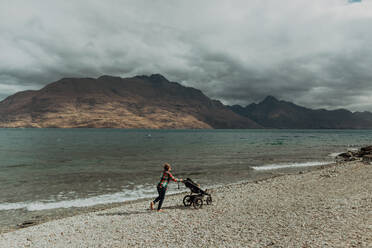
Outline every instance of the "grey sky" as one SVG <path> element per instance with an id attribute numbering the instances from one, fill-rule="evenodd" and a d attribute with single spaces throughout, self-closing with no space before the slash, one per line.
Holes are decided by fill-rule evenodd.
<path id="1" fill-rule="evenodd" d="M 246 104 L 260 100 L 268 95 L 314 108 L 348 108 L 352 110 L 372 110 L 372 0 L 357 1 L 339 0 L 243 0 L 167 1 L 163 0 L 109 1 L 88 0 L 72 1 L 15 1 L 0 0 L 0 99 L 21 90 L 38 89 L 46 84 L 64 77 L 96 77 L 105 74 L 127 77 L 142 74 L 162 73 L 170 80 L 201 89 L 206 95 L 229 104 Z"/>

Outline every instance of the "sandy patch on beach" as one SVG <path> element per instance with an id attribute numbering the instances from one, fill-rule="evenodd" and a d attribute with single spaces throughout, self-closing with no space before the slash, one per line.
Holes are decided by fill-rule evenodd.
<path id="1" fill-rule="evenodd" d="M 142 201 L 126 204 L 120 207 L 57 220 L 0 235 L 0 247 L 146 247 L 372 247 L 372 165 L 354 162 L 301 174 L 287 175 L 253 183 L 236 184 L 218 188 L 212 190 L 213 205 L 205 206 L 201 209 L 185 208 L 182 204 L 183 195 L 167 196 L 164 205 L 165 212 L 161 213 L 148 210 L 149 201 Z"/>

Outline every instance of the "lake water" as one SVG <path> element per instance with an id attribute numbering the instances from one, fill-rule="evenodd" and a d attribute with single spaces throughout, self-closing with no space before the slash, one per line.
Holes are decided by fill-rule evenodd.
<path id="1" fill-rule="evenodd" d="M 185 178 L 189 177 L 201 184 L 203 187 L 256 179 L 280 171 L 297 168 L 302 170 L 313 166 L 319 166 L 334 160 L 333 154 L 371 144 L 372 138 L 372 130 L 132 130 L 110 129 L 0 129 L 0 216 L 17 215 L 19 210 L 23 213 L 52 209 L 92 206 L 92 205 L 119 202 L 152 196 L 156 194 L 155 186 L 159 180 L 163 162 L 169 162 L 173 167 L 173 173 L 176 177 Z M 170 186 L 170 191 L 177 192 L 177 183 Z"/>

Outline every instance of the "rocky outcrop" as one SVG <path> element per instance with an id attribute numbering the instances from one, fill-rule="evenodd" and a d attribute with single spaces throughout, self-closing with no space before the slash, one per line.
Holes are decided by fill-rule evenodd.
<path id="1" fill-rule="evenodd" d="M 104 76 L 97 78 L 65 78 L 50 84 L 38 91 L 26 91 L 17 93 L 0 102 L 0 127 L 77 128 L 81 127 L 102 128 L 152 128 L 156 129 L 211 128 L 260 128 L 258 124 L 248 118 L 238 115 L 219 102 L 208 98 L 199 90 L 189 87 L 185 87 L 175 82 L 171 82 L 161 75 L 157 74 L 149 76 L 138 76 L 130 78 L 124 78 L 108 76 Z"/>
<path id="2" fill-rule="evenodd" d="M 367 147 L 363 147 L 356 151 L 349 151 L 338 155 L 337 158 L 338 159 L 345 161 L 364 160 L 362 161 L 372 162 L 372 146 L 365 146 Z"/>

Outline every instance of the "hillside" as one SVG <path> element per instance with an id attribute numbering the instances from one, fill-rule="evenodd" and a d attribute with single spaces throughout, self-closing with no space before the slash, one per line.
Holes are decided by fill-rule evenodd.
<path id="1" fill-rule="evenodd" d="M 175 128 L 179 129 L 188 128 L 259 128 L 260 126 L 248 118 L 238 115 L 219 102 L 208 98 L 199 90 L 189 87 L 185 87 L 177 83 L 169 81 L 159 74 L 148 76 L 138 76 L 130 78 L 124 78 L 108 76 L 103 76 L 96 79 L 92 78 L 65 78 L 50 84 L 37 91 L 26 91 L 17 93 L 0 102 L 0 127 L 35 127 L 44 128 L 48 127 L 63 128 L 78 128 L 82 127 L 99 128 L 151 128 L 158 129 Z"/>
<path id="2" fill-rule="evenodd" d="M 354 112 L 354 113 L 344 109 L 333 110 L 317 109 L 311 109 L 303 107 L 287 101 L 280 101 L 270 95 L 261 102 L 257 104 L 253 103 L 245 107 L 238 105 L 231 106 L 230 109 L 239 114 L 253 120 L 259 124 L 267 128 L 292 129 L 372 129 L 372 113 L 368 112 Z"/>

